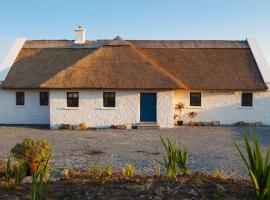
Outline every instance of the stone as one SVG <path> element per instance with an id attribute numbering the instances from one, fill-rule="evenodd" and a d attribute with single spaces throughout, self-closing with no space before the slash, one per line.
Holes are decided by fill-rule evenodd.
<path id="1" fill-rule="evenodd" d="M 125 125 L 112 125 L 111 128 L 114 129 L 118 129 L 122 130 L 127 129 L 127 126 Z"/>
<path id="2" fill-rule="evenodd" d="M 70 179 L 70 173 L 68 168 L 64 168 L 66 169 L 62 170 L 61 175 L 60 174 L 61 179 Z"/>
<path id="3" fill-rule="evenodd" d="M 198 192 L 193 189 L 191 189 L 189 193 L 189 195 L 191 195 L 193 197 L 198 197 L 199 196 Z"/>
<path id="4" fill-rule="evenodd" d="M 211 121 L 211 126 L 220 126 L 220 121 Z"/>

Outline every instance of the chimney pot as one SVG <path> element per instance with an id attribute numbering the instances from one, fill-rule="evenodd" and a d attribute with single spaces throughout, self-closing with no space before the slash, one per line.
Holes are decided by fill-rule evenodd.
<path id="1" fill-rule="evenodd" d="M 74 43 L 77 44 L 81 44 L 85 43 L 85 37 L 86 29 L 81 26 L 78 26 L 75 30 L 75 39 Z"/>

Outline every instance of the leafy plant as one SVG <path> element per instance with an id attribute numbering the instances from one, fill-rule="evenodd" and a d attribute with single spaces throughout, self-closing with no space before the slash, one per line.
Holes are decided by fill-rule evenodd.
<path id="1" fill-rule="evenodd" d="M 198 113 L 193 111 L 188 113 L 187 114 L 190 119 L 191 120 L 195 118 L 196 116 L 197 118 Z"/>
<path id="2" fill-rule="evenodd" d="M 17 162 L 15 168 L 14 174 L 15 180 L 15 184 L 17 188 L 22 182 L 22 181 L 26 174 L 28 169 L 28 165 L 26 163 L 22 162 Z"/>
<path id="3" fill-rule="evenodd" d="M 161 175 L 160 165 L 158 164 L 154 166 L 155 175 L 158 177 Z"/>
<path id="4" fill-rule="evenodd" d="M 243 160 L 248 171 L 254 187 L 255 191 L 255 196 L 257 200 L 269 200 L 270 198 L 270 165 L 269 161 L 270 149 L 270 144 L 268 147 L 265 158 L 263 158 L 262 152 L 261 152 L 259 140 L 257 135 L 251 128 L 250 131 L 252 134 L 253 139 L 254 143 L 254 147 L 252 148 L 249 142 L 245 133 L 244 132 L 244 137 L 246 148 L 247 157 L 244 156 L 239 147 L 236 143 L 234 143 Z"/>
<path id="5" fill-rule="evenodd" d="M 103 170 L 102 174 L 106 176 L 112 176 L 112 172 L 113 174 L 111 167 L 109 166 L 105 166 Z"/>
<path id="6" fill-rule="evenodd" d="M 182 119 L 181 118 L 181 115 L 182 111 L 185 107 L 185 105 L 183 103 L 179 102 L 179 103 L 175 105 L 174 110 L 179 112 L 177 113 L 179 114 L 174 114 L 174 118 L 175 120 L 178 116 L 178 120 Z"/>
<path id="7" fill-rule="evenodd" d="M 50 178 L 50 175 L 48 178 L 47 176 L 49 168 L 49 158 L 48 157 L 44 164 L 41 160 L 38 164 L 37 168 L 34 172 L 32 179 L 32 184 L 30 198 L 31 200 L 35 200 L 46 199 L 47 187 L 47 182 Z"/>
<path id="8" fill-rule="evenodd" d="M 122 174 L 128 177 L 132 178 L 134 175 L 135 168 L 133 164 L 129 163 L 123 168 L 122 173 Z"/>
<path id="9" fill-rule="evenodd" d="M 14 157 L 17 161 L 31 163 L 43 161 L 47 160 L 51 155 L 52 150 L 51 147 L 50 143 L 47 141 L 34 141 L 30 138 L 24 138 L 22 142 L 17 144 L 12 148 L 11 153 L 12 157 Z"/>
<path id="10" fill-rule="evenodd" d="M 9 156 L 8 161 L 6 164 L 5 171 L 5 177 L 6 185 L 7 189 L 10 189 L 12 182 L 13 173 L 11 160 Z"/>
<path id="11" fill-rule="evenodd" d="M 166 152 L 167 157 L 164 157 L 162 162 L 158 161 L 156 161 L 166 168 L 166 175 L 169 177 L 174 177 L 179 174 L 185 174 L 189 172 L 189 169 L 187 165 L 187 148 L 184 146 L 183 150 L 180 149 L 177 142 L 172 143 L 169 139 L 170 138 L 166 138 L 166 140 L 161 137 L 161 141 Z"/>

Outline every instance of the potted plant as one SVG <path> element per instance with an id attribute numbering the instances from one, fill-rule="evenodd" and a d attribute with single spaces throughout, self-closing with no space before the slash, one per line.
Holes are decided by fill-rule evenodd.
<path id="1" fill-rule="evenodd" d="M 24 138 L 22 142 L 17 144 L 12 148 L 11 152 L 11 156 L 18 161 L 22 162 L 27 164 L 28 168 L 28 174 L 32 175 L 35 170 L 37 169 L 38 163 L 42 162 L 41 163 L 46 161 L 51 155 L 52 150 L 51 147 L 50 143 L 47 141 L 34 141 L 30 138 Z"/>
<path id="2" fill-rule="evenodd" d="M 181 119 L 181 115 L 183 108 L 184 110 L 185 105 L 183 103 L 179 102 L 180 103 L 176 104 L 174 109 L 177 113 L 178 111 L 178 114 L 174 114 L 174 121 L 177 117 L 178 118 L 177 123 L 177 125 L 183 125 L 183 121 Z"/>
<path id="3" fill-rule="evenodd" d="M 199 113 L 193 111 L 188 113 L 187 114 L 190 119 L 189 125 L 193 125 L 192 119 L 194 119 L 198 114 Z"/>

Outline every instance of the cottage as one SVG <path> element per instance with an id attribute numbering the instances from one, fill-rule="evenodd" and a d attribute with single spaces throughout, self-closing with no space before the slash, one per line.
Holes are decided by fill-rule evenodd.
<path id="1" fill-rule="evenodd" d="M 186 113 L 193 111 L 199 113 L 195 121 L 210 121 L 217 120 L 224 124 L 232 124 L 238 121 L 254 122 L 259 121 L 270 126 L 270 93 L 267 86 L 270 80 L 270 71 L 255 40 L 235 41 L 204 41 L 192 40 L 188 41 L 178 40 L 125 40 L 120 37 L 110 40 L 85 40 L 85 28 L 80 27 L 75 30 L 76 40 L 19 40 L 13 47 L 8 57 L 8 63 L 12 64 L 5 79 L 1 85 L 0 94 L 0 124 L 49 124 L 53 128 L 57 128 L 63 124 L 75 124 L 86 123 L 93 127 L 107 127 L 112 125 L 129 124 L 137 124 L 143 122 L 152 122 L 161 127 L 174 127 L 174 105 L 179 102 L 185 103 L 185 107 L 182 114 L 183 122 L 189 122 Z"/>

